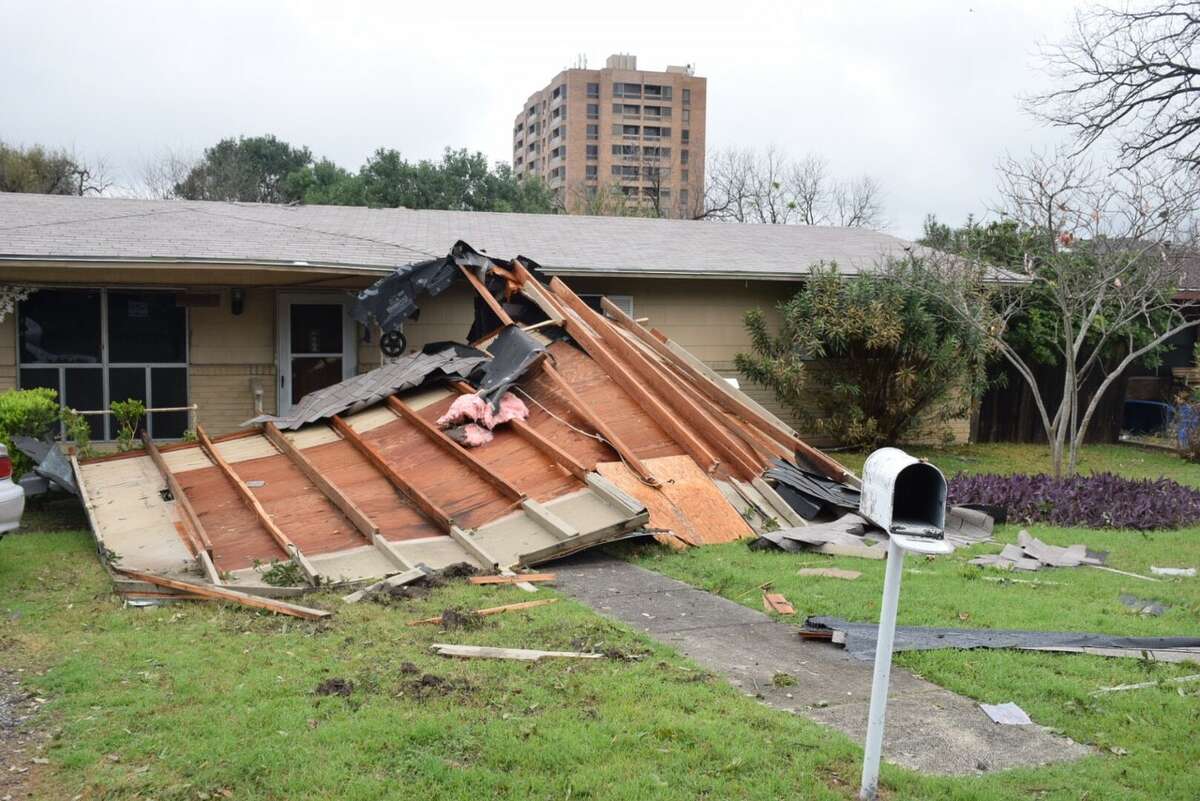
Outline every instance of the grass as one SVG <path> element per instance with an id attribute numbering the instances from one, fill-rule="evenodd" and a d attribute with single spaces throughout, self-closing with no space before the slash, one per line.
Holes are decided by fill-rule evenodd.
<path id="1" fill-rule="evenodd" d="M 808 799 L 854 798 L 861 752 L 847 737 L 766 707 L 651 641 L 572 602 L 487 619 L 483 629 L 445 633 L 407 620 L 439 614 L 447 606 L 479 607 L 530 599 L 517 589 L 452 584 L 424 598 L 391 605 L 344 605 L 332 593 L 313 596 L 311 602 L 338 611 L 329 622 L 309 623 L 211 604 L 122 609 L 98 565 L 78 514 L 32 512 L 29 532 L 0 540 L 0 665 L 24 668 L 28 688 L 49 701 L 44 725 L 56 733 L 38 770 L 35 798 L 196 799 L 386 799 L 416 793 L 431 799 Z M 890 799 L 1194 799 L 1200 796 L 1197 690 L 1173 687 L 1091 697 L 1094 688 L 1197 671 L 1135 660 L 1010 652 L 931 652 L 897 659 L 932 680 L 983 701 L 1016 701 L 1040 722 L 1109 751 L 1075 764 L 970 778 L 931 777 L 885 766 L 884 785 Z M 1090 570 L 1056 570 L 1039 586 L 987 582 L 957 557 L 924 563 L 912 559 L 906 576 L 901 618 L 909 623 L 1194 634 L 1200 617 L 1200 580 L 1148 583 Z M 759 603 L 753 588 L 769 579 L 806 615 L 816 612 L 869 621 L 876 614 L 882 565 L 854 559 L 749 552 L 742 543 L 672 554 L 643 549 L 627 555 L 647 565 L 750 604 Z M 1151 563 L 1200 564 L 1200 530 L 1142 535 L 1038 529 L 1038 536 L 1058 544 L 1083 540 L 1111 551 L 1116 568 L 1143 571 Z M 432 641 L 557 649 L 611 649 L 641 657 L 576 662 L 453 661 L 430 655 Z M 1004 447 L 955 451 L 965 465 L 1031 464 L 1032 454 Z M 1160 618 L 1139 618 L 1117 603 L 1121 591 L 1164 600 L 1173 608 Z M 798 577 L 800 565 L 839 565 L 865 573 L 855 582 Z M 1118 449 L 1088 453 L 1096 463 L 1161 457 Z M 348 698 L 313 692 L 323 680 L 344 678 L 355 686 Z M 1139 465 L 1149 474 L 1181 463 L 1168 459 Z"/>

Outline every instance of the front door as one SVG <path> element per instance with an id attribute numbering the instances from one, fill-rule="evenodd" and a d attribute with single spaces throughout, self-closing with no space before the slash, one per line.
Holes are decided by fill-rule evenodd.
<path id="1" fill-rule="evenodd" d="M 279 297 L 278 324 L 279 414 L 285 414 L 306 394 L 339 382 L 354 375 L 357 367 L 356 358 L 355 325 L 349 315 L 350 297 L 342 295 L 281 293 Z"/>

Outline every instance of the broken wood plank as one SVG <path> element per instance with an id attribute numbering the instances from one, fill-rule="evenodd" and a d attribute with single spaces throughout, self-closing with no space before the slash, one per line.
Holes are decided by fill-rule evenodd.
<path id="1" fill-rule="evenodd" d="M 315 620 L 329 617 L 332 613 L 327 611 L 256 596 L 222 587 L 212 587 L 121 568 L 113 568 L 120 574 L 143 582 L 214 600 L 228 601 L 246 606 L 309 620 Z"/>
<path id="2" fill-rule="evenodd" d="M 459 269 L 480 296 L 496 315 L 504 325 L 513 325 L 514 321 L 496 298 L 488 291 L 486 287 L 469 267 L 459 264 Z"/>
<path id="3" fill-rule="evenodd" d="M 357 450 L 420 512 L 439 529 L 445 533 L 449 533 L 454 524 L 452 518 L 394 468 L 372 444 L 367 441 L 338 415 L 333 415 L 330 419 L 331 426 Z"/>
<path id="4" fill-rule="evenodd" d="M 637 377 L 590 330 L 583 317 L 575 312 L 567 298 L 575 296 L 559 279 L 553 278 L 550 284 L 551 291 L 563 305 L 562 311 L 568 333 L 604 372 L 639 405 L 646 414 L 650 415 L 684 451 L 693 457 L 705 472 L 711 472 L 717 467 L 718 461 L 715 455 L 682 420 L 655 395 L 649 391 Z"/>
<path id="5" fill-rule="evenodd" d="M 604 654 L 594 653 L 503 648 L 480 646 L 434 643 L 431 647 L 438 655 L 465 658 L 493 658 L 536 662 L 548 658 L 604 659 Z"/>
<path id="6" fill-rule="evenodd" d="M 486 482 L 490 484 L 511 500 L 519 501 L 525 498 L 525 493 L 491 470 L 466 448 L 452 439 L 445 433 L 427 420 L 394 395 L 389 395 L 386 400 L 388 406 L 402 418 L 415 427 L 429 440 L 435 443 Z"/>
<path id="7" fill-rule="evenodd" d="M 1179 677 L 1167 678 L 1160 681 L 1150 681 L 1120 685 L 1109 687 L 1100 688 L 1088 694 L 1094 696 L 1115 692 L 1120 692 L 1162 686 L 1168 684 L 1180 684 L 1200 681 L 1200 674 L 1192 674 Z"/>
<path id="8" fill-rule="evenodd" d="M 379 533 L 379 527 L 339 488 L 316 467 L 303 452 L 292 443 L 273 422 L 267 421 L 263 426 L 263 432 L 267 439 L 275 445 L 334 506 L 338 508 L 364 537 L 370 542 Z"/>
<path id="9" fill-rule="evenodd" d="M 469 577 L 469 583 L 477 585 L 511 584 L 519 582 L 552 582 L 556 580 L 556 573 L 534 573 L 516 574 L 508 575 L 475 576 Z"/>
<path id="10" fill-rule="evenodd" d="M 764 592 L 762 596 L 764 611 L 770 612 L 772 611 L 781 615 L 795 615 L 795 609 L 782 594 L 776 593 Z"/>
<path id="11" fill-rule="evenodd" d="M 143 432 L 142 439 L 145 449 L 161 474 L 169 490 L 182 514 L 185 524 L 197 538 L 210 558 L 214 555 L 212 543 L 182 486 L 166 463 L 157 444 L 153 442 L 148 433 Z"/>
<path id="12" fill-rule="evenodd" d="M 493 607 L 473 610 L 469 613 L 481 616 L 490 616 L 511 611 L 516 611 L 538 607 L 555 603 L 560 599 L 554 598 L 516 603 Z M 423 625 L 440 625 L 443 621 L 442 615 L 430 618 L 411 621 L 406 625 L 412 626 Z"/>
<path id="13" fill-rule="evenodd" d="M 1125 571 L 1101 565 L 1091 564 L 1086 564 L 1087 567 L 1142 580 L 1153 582 L 1160 582 L 1161 579 Z"/>
<path id="14" fill-rule="evenodd" d="M 887 548 L 852 544 L 825 543 L 820 545 L 806 547 L 807 550 L 817 553 L 836 556 L 846 556 L 878 560 L 885 560 L 887 556 Z"/>
<path id="15" fill-rule="evenodd" d="M 262 526 L 299 567 L 310 584 L 317 587 L 321 582 L 321 576 L 300 550 L 274 521 L 245 482 L 217 450 L 201 426 L 197 424 L 196 431 L 197 439 L 203 451 L 225 476 L 243 502 L 257 517 Z"/>
<path id="16" fill-rule="evenodd" d="M 853 580 L 858 579 L 862 572 L 837 568 L 803 568 L 798 571 L 798 575 L 805 576 L 814 576 L 834 578 L 845 580 Z"/>
<path id="17" fill-rule="evenodd" d="M 413 582 L 428 575 L 426 571 L 420 568 L 413 568 L 386 578 L 343 597 L 344 602 L 350 604 L 356 603 L 369 596 L 381 591 Z"/>

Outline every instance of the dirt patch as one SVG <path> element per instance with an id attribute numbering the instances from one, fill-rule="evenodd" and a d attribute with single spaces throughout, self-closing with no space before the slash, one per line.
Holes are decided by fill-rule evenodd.
<path id="1" fill-rule="evenodd" d="M 435 589 L 446 586 L 450 580 L 466 578 L 481 573 L 479 569 L 465 562 L 461 562 L 449 565 L 435 573 L 424 576 L 406 584 L 388 588 L 370 594 L 370 600 L 383 605 L 391 605 L 398 602 L 422 599 L 426 597 Z"/>
<path id="2" fill-rule="evenodd" d="M 354 683 L 344 678 L 336 677 L 331 677 L 319 683 L 313 692 L 319 696 L 332 696 L 349 697 L 354 691 Z"/>
<path id="3" fill-rule="evenodd" d="M 441 628 L 445 630 L 469 629 L 478 629 L 484 625 L 484 618 L 476 612 L 455 607 L 444 609 L 441 615 Z"/>
<path id="4" fill-rule="evenodd" d="M 413 662 L 405 662 L 400 665 L 399 671 L 403 674 L 415 674 L 420 672 L 420 670 Z"/>
<path id="5" fill-rule="evenodd" d="M 471 695 L 474 691 L 473 687 L 465 682 L 457 681 L 433 674 L 425 673 L 402 686 L 401 695 L 422 699 L 445 696 L 456 694 Z"/>
<path id="6" fill-rule="evenodd" d="M 43 702 L 23 686 L 20 672 L 0 668 L 0 798 L 23 799 L 32 795 L 38 772 L 45 763 L 41 750 L 49 735 L 35 726 L 33 720 Z"/>
<path id="7" fill-rule="evenodd" d="M 445 579 L 466 578 L 479 574 L 481 571 L 471 564 L 464 562 L 450 564 L 440 571 L 440 575 Z"/>

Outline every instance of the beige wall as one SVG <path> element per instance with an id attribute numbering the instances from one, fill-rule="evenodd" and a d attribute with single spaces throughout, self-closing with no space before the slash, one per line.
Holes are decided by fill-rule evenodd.
<path id="1" fill-rule="evenodd" d="M 8 314 L 0 323 L 0 391 L 16 388 L 16 366 L 17 362 L 16 345 L 16 323 L 14 314 Z"/>
<path id="2" fill-rule="evenodd" d="M 198 405 L 197 418 L 206 431 L 215 435 L 235 430 L 245 421 L 256 414 L 254 388 L 262 388 L 263 411 L 272 412 L 276 409 L 275 339 L 276 291 L 268 288 L 245 289 L 244 311 L 239 315 L 233 315 L 229 289 L 219 289 L 220 301 L 219 306 L 191 308 L 189 316 L 189 387 L 191 400 Z"/>

